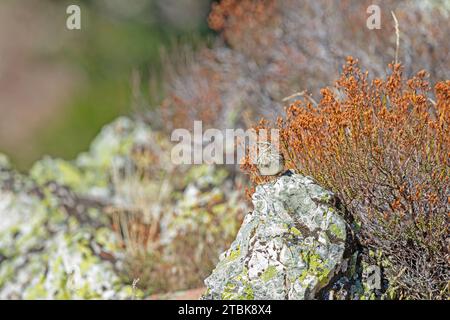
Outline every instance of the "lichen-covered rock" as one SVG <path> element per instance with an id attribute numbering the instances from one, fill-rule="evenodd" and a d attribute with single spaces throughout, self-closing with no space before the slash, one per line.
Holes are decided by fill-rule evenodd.
<path id="1" fill-rule="evenodd" d="M 105 127 L 92 144 L 90 151 L 81 155 L 74 161 L 68 161 L 46 157 L 34 165 L 29 176 L 20 175 L 12 170 L 5 156 L 0 156 L 0 298 L 7 299 L 100 299 L 127 298 L 140 293 L 130 287 L 129 279 L 122 278 L 123 264 L 125 253 L 119 246 L 119 240 L 110 227 L 110 219 L 103 209 L 117 201 L 113 175 L 131 163 L 136 154 L 133 150 L 144 143 L 152 143 L 155 136 L 147 125 L 124 118 L 120 118 L 113 123 Z"/>
<path id="2" fill-rule="evenodd" d="M 131 288 L 120 279 L 117 272 L 120 267 L 120 254 L 114 234 L 107 230 L 101 217 L 101 207 L 91 201 L 79 198 L 68 189 L 53 183 L 40 186 L 28 178 L 6 169 L 0 169 L 0 299 L 55 299 L 126 298 L 131 296 Z"/>
<path id="3" fill-rule="evenodd" d="M 0 153 L 0 168 L 4 168 L 5 169 L 10 167 L 10 165 L 8 157 L 5 155 Z"/>
<path id="4" fill-rule="evenodd" d="M 246 216 L 235 240 L 227 251 L 221 255 L 220 260 L 213 273 L 204 281 L 208 289 L 203 299 L 313 299 L 341 268 L 345 260 L 344 255 L 347 234 L 345 222 L 336 212 L 332 204 L 333 194 L 320 187 L 309 178 L 288 171 L 274 182 L 258 186 L 253 196 L 254 210 Z"/>
<path id="5" fill-rule="evenodd" d="M 93 141 L 88 152 L 82 153 L 73 161 L 68 161 L 46 157 L 35 163 L 30 171 L 30 176 L 36 181 L 41 184 L 51 181 L 70 187 L 73 191 L 86 195 L 88 195 L 108 201 L 114 196 L 114 191 L 112 180 L 114 174 L 128 169 L 134 165 L 135 157 L 139 156 L 137 151 L 141 148 L 149 147 L 159 147 L 159 144 L 163 143 L 159 136 L 151 130 L 149 126 L 140 121 L 134 121 L 125 117 L 121 117 L 104 127 L 100 133 Z M 170 163 L 166 158 L 164 163 Z"/>
<path id="6" fill-rule="evenodd" d="M 216 263 L 218 254 L 226 249 L 234 238 L 245 210 L 242 191 L 224 168 L 206 165 L 174 167 L 170 160 L 170 142 L 165 135 L 153 131 L 143 122 L 122 117 L 105 127 L 94 140 L 89 150 L 71 161 L 46 157 L 34 164 L 28 176 L 14 173 L 6 157 L 0 156 L 0 298 L 87 298 L 125 298 L 131 295 L 130 283 L 136 278 L 140 279 L 139 286 L 149 293 L 162 288 L 178 290 L 200 285 Z M 133 296 L 141 294 L 140 290 L 133 290 Z M 150 233 L 152 242 L 147 240 Z"/>

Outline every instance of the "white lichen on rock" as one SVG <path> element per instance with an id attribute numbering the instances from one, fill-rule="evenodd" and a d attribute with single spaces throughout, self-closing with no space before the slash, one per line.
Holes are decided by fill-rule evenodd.
<path id="1" fill-rule="evenodd" d="M 91 223 L 89 214 L 99 210 L 96 206 L 89 207 L 87 203 L 84 204 L 66 189 L 53 184 L 46 186 L 35 185 L 33 181 L 12 171 L 0 170 L 0 252 L 0 299 L 94 299 L 126 298 L 131 296 L 131 287 L 123 282 L 116 272 L 120 267 L 120 255 L 116 240 L 111 232 L 105 233 L 106 228 L 101 226 L 101 220 Z M 73 211 L 82 206 L 85 208 L 77 212 Z"/>
<path id="2" fill-rule="evenodd" d="M 280 177 L 274 182 L 258 186 L 253 196 L 254 211 L 247 215 L 235 240 L 227 251 L 221 255 L 220 260 L 213 273 L 204 281 L 208 289 L 203 299 L 314 299 L 321 288 L 324 288 L 339 269 L 344 261 L 344 255 L 346 236 L 346 224 L 334 209 L 332 204 L 333 194 L 317 185 L 310 178 L 289 172 Z"/>
<path id="3" fill-rule="evenodd" d="M 149 144 L 152 140 L 154 134 L 149 126 L 140 121 L 134 121 L 125 117 L 121 117 L 104 127 L 99 134 L 93 141 L 88 152 L 81 153 L 74 161 L 68 161 L 46 157 L 35 163 L 30 171 L 30 176 L 40 184 L 52 181 L 69 187 L 74 191 L 83 194 L 100 198 L 104 200 L 110 200 L 113 195 L 111 181 L 114 170 L 120 170 L 130 164 L 133 148 L 145 144 Z"/>
<path id="4" fill-rule="evenodd" d="M 142 216 L 148 226 L 157 224 L 160 232 L 158 239 L 164 264 L 170 264 L 173 270 L 178 266 L 185 266 L 186 257 L 206 266 L 198 276 L 204 278 L 216 262 L 215 257 L 229 245 L 239 227 L 245 206 L 241 193 L 229 178 L 229 172 L 222 168 L 205 165 L 179 168 L 175 171 L 171 170 L 170 153 L 170 142 L 164 134 L 152 131 L 150 127 L 141 121 L 121 117 L 103 128 L 101 132 L 94 140 L 88 152 L 82 153 L 73 161 L 46 157 L 35 163 L 28 175 L 19 174 L 12 169 L 7 158 L 0 153 L 0 299 L 104 299 L 127 298 L 144 293 L 139 290 L 132 290 L 130 275 L 126 270 L 131 259 L 117 230 L 113 231 L 111 225 L 118 212 L 122 216 L 142 210 Z M 204 257 L 214 257 L 208 260 Z"/>
<path id="5" fill-rule="evenodd" d="M 119 242 L 115 234 L 110 228 L 108 217 L 102 209 L 114 200 L 111 181 L 113 163 L 128 161 L 132 152 L 132 148 L 143 140 L 142 136 L 152 132 L 149 127 L 125 118 L 120 118 L 113 123 L 105 127 L 93 143 L 89 152 L 81 155 L 73 162 L 47 157 L 35 164 L 29 176 L 21 175 L 11 169 L 6 157 L 0 156 L 0 299 L 117 299 L 128 298 L 140 292 L 132 292 L 131 283 L 122 275 L 125 253 L 119 247 Z"/>

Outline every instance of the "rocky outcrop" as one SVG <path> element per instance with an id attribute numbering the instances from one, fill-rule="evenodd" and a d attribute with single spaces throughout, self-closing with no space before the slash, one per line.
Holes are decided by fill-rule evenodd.
<path id="1" fill-rule="evenodd" d="M 170 160 L 170 144 L 165 136 L 154 131 L 146 124 L 126 118 L 120 118 L 105 127 L 92 143 L 89 151 L 81 154 L 73 162 L 47 157 L 35 163 L 28 175 L 17 173 L 11 166 L 7 158 L 0 154 L 0 299 L 126 299 L 153 293 L 155 287 L 178 290 L 200 285 L 217 261 L 217 257 L 232 241 L 242 220 L 245 204 L 242 200 L 243 192 L 231 181 L 227 170 L 212 166 L 173 167 Z M 138 264 L 130 252 L 137 247 L 149 256 L 147 276 L 140 270 L 134 275 L 129 264 Z M 138 242 L 142 234 L 136 235 L 135 227 L 145 231 L 156 230 L 153 237 L 147 246 Z M 144 292 L 132 287 L 134 278 L 140 278 L 138 286 L 148 291 Z M 136 227 L 126 222 L 130 219 L 139 223 Z M 154 258 L 153 249 L 158 250 L 158 259 Z M 127 232 L 132 234 L 133 239 L 125 238 Z"/>
<path id="2" fill-rule="evenodd" d="M 354 246 L 349 228 L 335 207 L 333 194 L 319 186 L 311 179 L 288 171 L 273 182 L 258 186 L 253 196 L 254 210 L 246 216 L 235 240 L 229 249 L 221 255 L 220 261 L 213 272 L 205 281 L 207 290 L 202 299 L 359 299 L 375 297 L 372 293 L 376 286 L 365 285 L 361 277 L 363 273 L 360 254 Z"/>
<path id="3" fill-rule="evenodd" d="M 208 290 L 204 298 L 220 299 L 313 299 L 321 288 L 325 287 L 333 276 L 338 272 L 343 263 L 346 237 L 346 228 L 344 220 L 338 215 L 332 205 L 333 195 L 320 187 L 308 178 L 289 172 L 272 183 L 258 186 L 253 196 L 254 211 L 248 214 L 231 248 L 224 253 L 212 275 L 205 280 Z"/>
<path id="4" fill-rule="evenodd" d="M 111 231 L 109 218 L 104 210 L 114 198 L 108 198 L 111 194 L 111 166 L 116 162 L 127 157 L 132 146 L 138 139 L 130 134 L 137 132 L 136 125 L 127 119 L 122 118 L 112 125 L 105 128 L 93 144 L 91 150 L 73 162 L 56 159 L 46 158 L 36 163 L 29 175 L 20 174 L 13 170 L 4 156 L 0 157 L 0 299 L 119 299 L 130 298 L 137 293 L 121 272 L 125 255 L 115 234 Z"/>
<path id="5" fill-rule="evenodd" d="M 90 200 L 80 198 L 67 188 L 54 183 L 38 185 L 30 179 L 3 167 L 0 172 L 0 299 L 87 299 L 100 298 L 105 299 L 130 297 L 132 293 L 131 287 L 122 282 L 117 271 L 121 266 L 121 257 L 117 240 L 107 227 L 106 221 L 102 217 L 101 205 Z"/>

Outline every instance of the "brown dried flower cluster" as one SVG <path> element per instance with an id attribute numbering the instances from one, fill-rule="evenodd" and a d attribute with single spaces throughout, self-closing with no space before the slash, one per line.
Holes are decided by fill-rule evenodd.
<path id="1" fill-rule="evenodd" d="M 276 0 L 225 0 L 218 3 L 213 3 L 211 11 L 208 20 L 210 28 L 216 31 L 221 32 L 225 40 L 229 43 L 237 45 L 245 40 L 253 42 L 251 45 L 264 44 L 264 39 L 265 33 L 269 32 L 271 25 L 277 17 L 275 12 L 276 8 Z M 262 33 L 261 29 L 269 29 Z M 248 41 L 245 45 L 249 45 Z"/>

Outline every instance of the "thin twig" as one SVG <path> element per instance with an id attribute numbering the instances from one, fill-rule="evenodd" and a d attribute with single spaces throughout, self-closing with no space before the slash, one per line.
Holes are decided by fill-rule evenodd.
<path id="1" fill-rule="evenodd" d="M 395 23 L 396 38 L 396 42 L 395 59 L 395 64 L 398 64 L 398 59 L 399 47 L 400 35 L 399 28 L 399 24 L 395 14 L 392 10 L 391 13 L 391 14 L 393 18 Z"/>
<path id="2" fill-rule="evenodd" d="M 283 102 L 285 102 L 297 97 L 301 97 L 303 96 L 307 98 L 314 106 L 316 106 L 318 105 L 316 101 L 309 95 L 308 95 L 306 90 L 303 90 L 303 91 L 295 93 L 289 96 L 282 99 Z"/>
<path id="3" fill-rule="evenodd" d="M 137 283 L 141 280 L 138 278 L 136 279 L 134 279 L 132 285 L 132 300 L 136 300 L 137 296 Z"/>
<path id="4" fill-rule="evenodd" d="M 291 95 L 282 99 L 283 103 L 284 102 L 296 97 L 303 96 L 305 95 L 306 91 L 304 90 L 305 91 L 298 92 Z"/>

